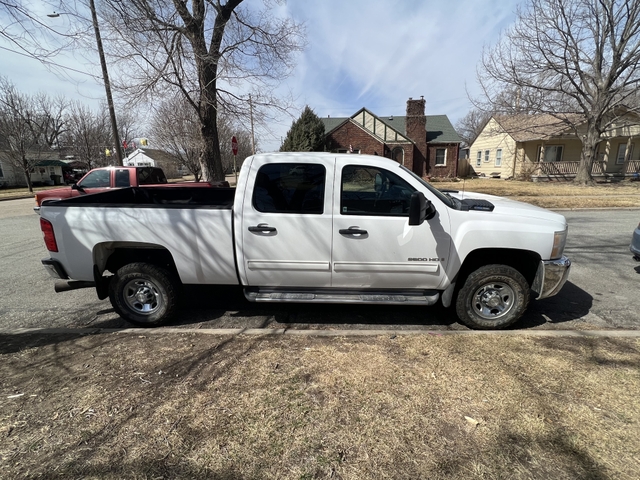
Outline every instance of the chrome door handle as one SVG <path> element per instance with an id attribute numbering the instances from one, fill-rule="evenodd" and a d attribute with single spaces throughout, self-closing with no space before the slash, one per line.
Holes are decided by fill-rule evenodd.
<path id="1" fill-rule="evenodd" d="M 347 229 L 341 229 L 340 228 L 339 233 L 343 235 L 364 235 L 368 234 L 367 230 L 360 229 L 358 226 L 352 226 Z"/>
<path id="2" fill-rule="evenodd" d="M 248 229 L 251 232 L 265 233 L 269 233 L 276 232 L 277 231 L 275 227 L 271 227 L 267 224 L 266 223 L 262 223 L 255 226 L 249 226 Z"/>

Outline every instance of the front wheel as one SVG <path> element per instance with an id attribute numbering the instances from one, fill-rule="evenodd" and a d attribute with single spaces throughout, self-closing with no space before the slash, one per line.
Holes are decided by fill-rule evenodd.
<path id="1" fill-rule="evenodd" d="M 178 283 L 168 271 L 155 265 L 144 263 L 133 263 L 124 266 L 118 270 L 109 285 L 109 298 L 116 312 L 123 318 L 136 325 L 146 327 L 158 326 L 167 322 L 176 313 L 178 300 Z"/>
<path id="2" fill-rule="evenodd" d="M 472 328 L 481 329 L 497 329 L 506 327 L 517 321 L 524 313 L 529 302 L 529 286 L 525 278 L 514 268 L 504 265 L 488 265 L 480 268 L 469 275 L 457 296 L 456 303 L 456 311 L 460 321 Z"/>

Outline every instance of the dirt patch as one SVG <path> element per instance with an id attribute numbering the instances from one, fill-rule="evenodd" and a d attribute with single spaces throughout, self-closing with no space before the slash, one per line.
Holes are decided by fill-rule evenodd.
<path id="1" fill-rule="evenodd" d="M 225 337 L 191 334 L 153 335 L 104 334 L 88 336 L 0 336 L 0 478 L 303 478 L 555 478 L 636 478 L 640 465 L 640 345 L 638 340 L 515 337 L 462 337 L 434 335 L 362 338 Z"/>

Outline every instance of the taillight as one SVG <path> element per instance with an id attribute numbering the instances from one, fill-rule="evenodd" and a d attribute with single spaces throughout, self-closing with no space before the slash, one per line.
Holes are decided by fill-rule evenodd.
<path id="1" fill-rule="evenodd" d="M 57 242 L 56 241 L 53 226 L 51 222 L 45 219 L 40 218 L 40 223 L 42 232 L 43 232 L 45 244 L 48 251 L 54 252 L 58 252 Z"/>

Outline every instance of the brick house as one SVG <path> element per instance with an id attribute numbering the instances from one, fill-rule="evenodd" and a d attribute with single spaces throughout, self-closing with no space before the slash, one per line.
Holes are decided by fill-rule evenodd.
<path id="1" fill-rule="evenodd" d="M 423 177 L 456 177 L 458 173 L 458 153 L 462 141 L 446 115 L 425 115 L 425 101 L 422 97 L 418 100 L 408 99 L 406 116 L 379 117 L 364 107 L 349 118 L 322 118 L 325 128 L 325 150 L 340 153 L 359 153 L 384 156 L 395 160 Z"/>

